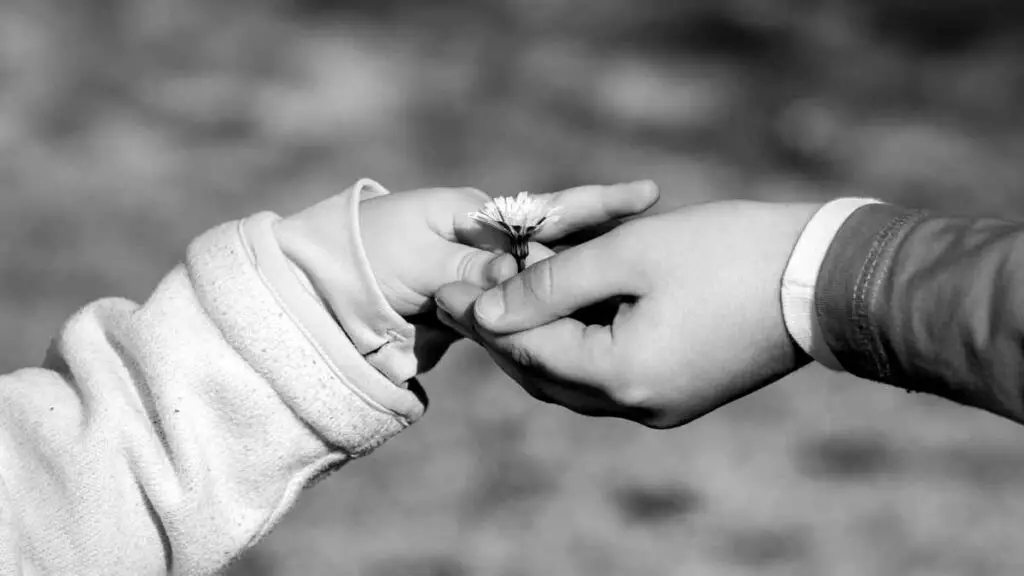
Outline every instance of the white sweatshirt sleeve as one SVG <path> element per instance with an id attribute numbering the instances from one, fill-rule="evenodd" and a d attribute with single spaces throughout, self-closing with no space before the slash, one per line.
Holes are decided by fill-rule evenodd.
<path id="1" fill-rule="evenodd" d="M 339 314 L 329 310 L 281 248 L 275 233 L 279 217 L 265 213 L 209 231 L 190 244 L 185 262 L 169 273 L 144 305 L 112 298 L 90 304 L 70 318 L 54 341 L 43 366 L 0 376 L 0 575 L 68 574 L 83 575 L 209 574 L 218 571 L 267 533 L 292 505 L 302 488 L 353 458 L 367 453 L 423 415 L 424 402 L 401 383 L 409 377 L 411 327 L 385 305 L 354 233 L 351 254 L 364 259 L 342 284 L 355 301 L 376 303 L 375 314 Z M 360 184 L 339 197 L 353 208 L 337 226 L 357 225 Z M 379 335 L 386 340 L 370 350 L 359 350 L 347 333 Z M 289 242 L 303 244 L 300 232 Z"/>

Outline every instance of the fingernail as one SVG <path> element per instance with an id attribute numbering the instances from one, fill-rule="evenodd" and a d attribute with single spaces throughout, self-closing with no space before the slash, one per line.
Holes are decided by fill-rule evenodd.
<path id="1" fill-rule="evenodd" d="M 511 255 L 505 254 L 496 258 L 492 272 L 492 281 L 496 284 L 509 280 L 518 273 L 517 265 L 515 259 Z"/>
<path id="2" fill-rule="evenodd" d="M 479 321 L 489 324 L 495 323 L 500 319 L 504 312 L 504 302 L 498 289 L 493 289 L 487 291 L 479 297 L 475 305 L 475 313 Z"/>
<path id="3" fill-rule="evenodd" d="M 462 337 L 468 339 L 473 339 L 472 334 L 457 322 L 454 319 L 451 314 L 443 309 L 440 309 L 437 314 L 438 320 L 450 329 L 454 331 Z"/>
<path id="4" fill-rule="evenodd" d="M 637 210 L 641 210 L 650 206 L 659 196 L 659 190 L 657 185 L 652 179 L 645 179 L 632 182 L 630 186 L 640 190 L 634 197 L 638 203 Z"/>
<path id="5" fill-rule="evenodd" d="M 449 315 L 451 315 L 451 308 L 445 302 L 443 298 L 435 298 L 436 305 L 443 311 Z"/>
<path id="6" fill-rule="evenodd" d="M 453 317 L 451 316 L 450 312 L 439 306 L 439 310 L 438 310 L 436 315 L 439 321 L 448 326 L 453 328 L 456 324 Z"/>

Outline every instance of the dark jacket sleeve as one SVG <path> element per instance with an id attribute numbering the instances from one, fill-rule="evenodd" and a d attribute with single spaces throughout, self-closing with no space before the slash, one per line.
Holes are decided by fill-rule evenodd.
<path id="1" fill-rule="evenodd" d="M 1024 224 L 995 219 L 946 218 L 883 204 L 862 207 L 846 221 L 830 246 L 818 276 L 815 300 L 817 319 L 827 344 L 845 369 L 855 375 L 912 390 L 932 393 L 1024 423 Z"/>

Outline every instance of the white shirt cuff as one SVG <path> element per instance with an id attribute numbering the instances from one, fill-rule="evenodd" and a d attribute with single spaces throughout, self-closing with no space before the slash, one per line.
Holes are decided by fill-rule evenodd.
<path id="1" fill-rule="evenodd" d="M 844 370 L 825 342 L 817 322 L 815 308 L 815 288 L 818 274 L 830 244 L 841 227 L 853 212 L 866 205 L 880 203 L 879 200 L 867 198 L 840 198 L 827 203 L 819 209 L 806 225 L 796 243 L 783 276 L 781 288 L 782 311 L 787 329 L 794 341 L 814 360 L 833 370 Z"/>

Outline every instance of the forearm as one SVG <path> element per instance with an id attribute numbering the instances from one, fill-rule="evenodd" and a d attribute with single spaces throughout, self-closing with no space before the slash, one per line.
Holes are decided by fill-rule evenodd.
<path id="1" fill-rule="evenodd" d="M 932 393 L 1024 423 L 1024 225 L 992 219 L 941 218 L 888 205 L 874 205 L 857 210 L 844 224 L 830 246 L 819 273 L 815 299 L 817 322 L 829 348 L 844 369 L 858 376 L 899 386 L 905 389 Z"/>

